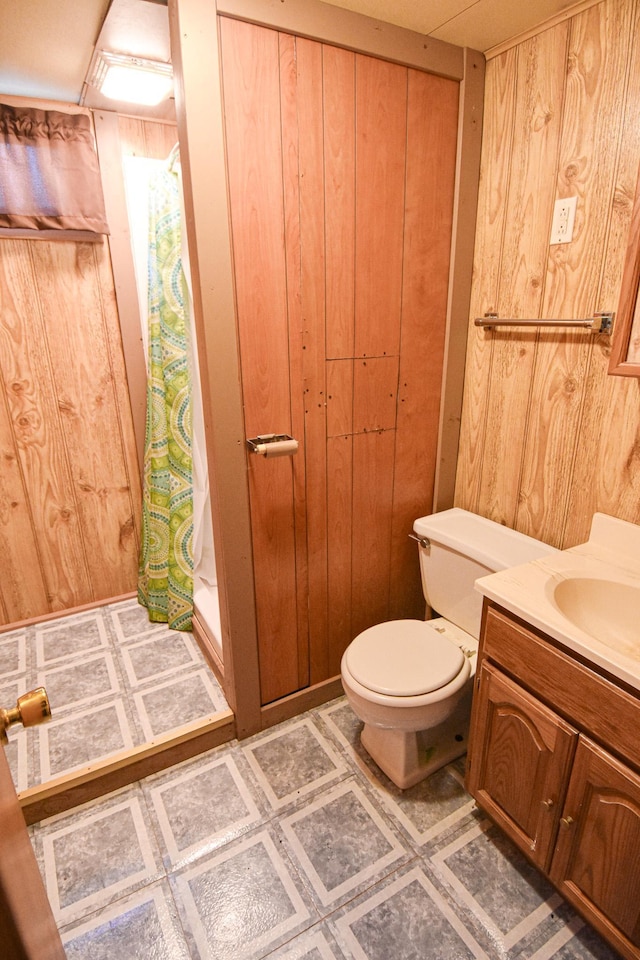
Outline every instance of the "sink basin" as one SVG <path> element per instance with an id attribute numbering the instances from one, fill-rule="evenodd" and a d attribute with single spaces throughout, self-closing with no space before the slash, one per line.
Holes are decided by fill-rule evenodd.
<path id="1" fill-rule="evenodd" d="M 640 587 L 613 580 L 583 577 L 569 577 L 556 584 L 553 591 L 554 602 L 562 614 L 581 630 L 608 646 L 613 647 L 630 657 L 640 659 Z"/>

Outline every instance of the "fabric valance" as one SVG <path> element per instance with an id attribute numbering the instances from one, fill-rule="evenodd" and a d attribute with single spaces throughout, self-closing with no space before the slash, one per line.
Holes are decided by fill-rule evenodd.
<path id="1" fill-rule="evenodd" d="M 45 231 L 55 230 L 88 231 L 94 234 L 108 234 L 99 168 L 90 119 L 86 113 L 69 113 L 53 110 L 14 106 L 0 103 L 0 236 L 3 229 Z"/>

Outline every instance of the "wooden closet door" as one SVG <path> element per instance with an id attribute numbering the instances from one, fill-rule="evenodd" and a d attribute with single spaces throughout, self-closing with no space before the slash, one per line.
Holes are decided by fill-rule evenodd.
<path id="1" fill-rule="evenodd" d="M 295 457 L 269 460 L 248 455 L 262 703 L 339 674 L 340 657 L 354 635 L 372 623 L 395 617 L 422 617 L 424 610 L 417 553 L 408 536 L 415 517 L 431 512 L 444 342 L 457 128 L 458 84 L 377 59 L 221 17 L 221 42 L 228 171 L 246 437 L 272 432 L 293 434 L 301 445 Z"/>

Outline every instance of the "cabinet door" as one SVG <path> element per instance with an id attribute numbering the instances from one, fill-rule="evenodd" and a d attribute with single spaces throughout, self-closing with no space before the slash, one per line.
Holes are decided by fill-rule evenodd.
<path id="1" fill-rule="evenodd" d="M 571 902 L 627 957 L 640 958 L 640 777 L 586 738 L 580 737 L 551 868 L 551 879 L 565 897 Z"/>
<path id="2" fill-rule="evenodd" d="M 468 774 L 468 788 L 477 801 L 521 849 L 525 850 L 534 862 L 544 870 L 548 867 L 570 765 L 577 741 L 577 732 L 554 713 L 490 665 L 482 664 L 476 697 Z"/>

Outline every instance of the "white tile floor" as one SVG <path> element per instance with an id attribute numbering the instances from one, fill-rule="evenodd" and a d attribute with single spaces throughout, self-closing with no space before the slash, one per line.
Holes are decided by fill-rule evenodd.
<path id="1" fill-rule="evenodd" d="M 418 960 L 485 960 L 611 960 L 615 955 L 476 809 L 463 788 L 461 760 L 403 794 L 393 787 L 361 749 L 358 738 L 360 725 L 343 698 L 248 740 L 231 743 L 30 829 L 69 960 L 156 960 Z"/>
<path id="2" fill-rule="evenodd" d="M 29 730 L 12 729 L 7 754 L 15 785 L 21 791 L 110 755 L 137 746 L 186 723 L 229 708 L 192 635 L 168 630 L 163 624 L 149 623 L 147 611 L 133 598 L 0 635 L 0 703 L 9 707 L 28 689 L 44 684 L 52 704 L 53 718 L 47 725 Z"/>

